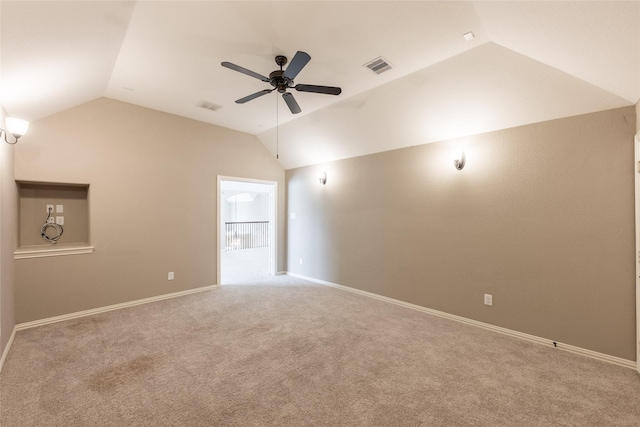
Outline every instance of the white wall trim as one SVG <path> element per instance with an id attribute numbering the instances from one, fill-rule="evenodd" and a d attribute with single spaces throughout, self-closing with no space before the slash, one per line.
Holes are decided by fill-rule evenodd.
<path id="1" fill-rule="evenodd" d="M 73 247 L 62 247 L 58 248 L 54 247 L 50 247 L 37 249 L 29 249 L 19 248 L 14 253 L 14 260 L 46 257 L 59 256 L 90 254 L 94 252 L 94 246 L 75 246 Z"/>
<path id="2" fill-rule="evenodd" d="M 5 361 L 9 352 L 11 346 L 14 340 L 14 338 L 16 333 L 17 327 L 14 326 L 12 333 L 9 340 L 8 341 L 4 351 L 1 358 L 0 359 L 0 372 L 2 372 L 2 369 Z"/>
<path id="3" fill-rule="evenodd" d="M 637 362 L 558 342 L 544 338 L 520 332 L 478 321 L 421 306 L 338 284 L 290 272 L 277 272 L 283 274 L 361 295 L 415 310 L 445 318 L 536 343 L 550 347 L 556 347 L 561 350 L 606 362 L 633 369 L 637 368 Z M 19 324 L 14 327 L 10 338 L 0 359 L 0 373 L 3 366 L 17 331 L 106 312 L 192 294 L 217 289 L 219 285 L 207 286 L 143 299 L 57 316 Z"/>
<path id="4" fill-rule="evenodd" d="M 637 365 L 635 361 L 625 359 L 562 343 L 536 336 L 493 325 L 467 318 L 413 304 L 365 291 L 334 283 L 302 275 L 295 273 L 287 272 L 288 275 L 319 284 L 343 290 L 401 306 L 426 313 L 485 329 L 525 340 L 550 347 L 555 347 L 558 349 L 614 364 L 627 368 L 636 369 Z"/>
<path id="5" fill-rule="evenodd" d="M 188 295 L 211 290 L 218 288 L 218 285 L 213 285 L 156 296 L 102 307 L 43 319 L 17 324 L 14 330 L 22 330 L 73 319 L 116 310 L 139 305 Z"/>
<path id="6" fill-rule="evenodd" d="M 637 369 L 640 373 L 640 131 L 635 135 L 634 142 L 634 191 L 635 213 L 635 247 L 636 251 L 634 255 L 635 263 L 635 268 L 636 312 L 636 351 Z M 640 126 L 640 123 L 636 125 Z"/>

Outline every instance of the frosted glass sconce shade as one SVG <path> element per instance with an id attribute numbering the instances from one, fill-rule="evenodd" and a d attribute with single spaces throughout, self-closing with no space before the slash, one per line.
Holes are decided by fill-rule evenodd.
<path id="1" fill-rule="evenodd" d="M 27 121 L 15 118 L 7 117 L 6 122 L 7 129 L 0 128 L 0 138 L 4 133 L 4 138 L 6 143 L 13 144 L 17 143 L 18 139 L 26 133 L 28 129 L 29 124 Z M 7 138 L 7 133 L 9 133 L 15 138 L 15 142 L 10 142 Z"/>

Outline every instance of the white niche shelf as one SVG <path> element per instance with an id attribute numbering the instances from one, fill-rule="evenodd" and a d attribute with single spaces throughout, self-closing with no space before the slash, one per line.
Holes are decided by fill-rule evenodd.
<path id="1" fill-rule="evenodd" d="M 90 254 L 94 252 L 94 247 L 87 244 L 83 245 L 74 244 L 70 245 L 58 245 L 36 246 L 28 246 L 17 249 L 14 253 L 14 260 L 24 259 L 60 256 Z"/>

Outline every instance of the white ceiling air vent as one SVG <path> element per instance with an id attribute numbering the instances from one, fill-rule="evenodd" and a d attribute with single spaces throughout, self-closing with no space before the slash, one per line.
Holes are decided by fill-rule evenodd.
<path id="1" fill-rule="evenodd" d="M 203 101 L 198 104 L 198 106 L 201 108 L 206 109 L 212 111 L 216 111 L 222 108 L 223 107 L 207 101 Z"/>
<path id="2" fill-rule="evenodd" d="M 380 74 L 391 69 L 392 68 L 391 64 L 387 60 L 382 57 L 379 57 L 363 65 L 375 73 Z"/>

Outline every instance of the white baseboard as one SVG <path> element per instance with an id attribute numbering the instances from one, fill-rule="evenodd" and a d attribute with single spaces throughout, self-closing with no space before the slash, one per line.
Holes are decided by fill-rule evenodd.
<path id="1" fill-rule="evenodd" d="M 14 326 L 12 333 L 0 359 L 0 372 L 1 372 L 5 361 L 9 352 L 10 348 L 12 344 L 13 343 L 17 328 Z"/>
<path id="2" fill-rule="evenodd" d="M 635 361 L 625 359 L 558 342 L 548 339 L 524 333 L 501 327 L 459 316 L 413 304 L 365 291 L 334 283 L 302 275 L 295 273 L 287 272 L 288 275 L 319 284 L 340 289 L 379 300 L 452 320 L 522 339 L 547 346 L 599 360 L 635 370 L 638 367 Z"/>
<path id="3" fill-rule="evenodd" d="M 15 326 L 14 330 L 22 330 L 72 319 L 88 316 L 129 307 L 145 304 L 149 303 L 178 297 L 206 291 L 218 288 L 220 285 L 212 285 L 203 287 L 156 296 L 102 307 L 43 319 L 22 323 Z"/>

